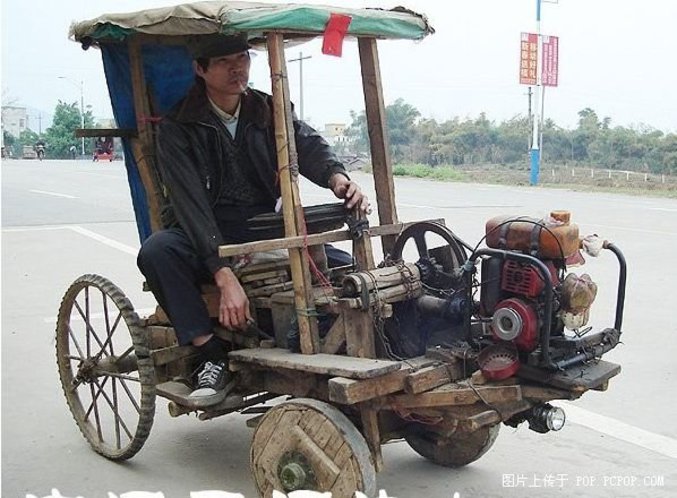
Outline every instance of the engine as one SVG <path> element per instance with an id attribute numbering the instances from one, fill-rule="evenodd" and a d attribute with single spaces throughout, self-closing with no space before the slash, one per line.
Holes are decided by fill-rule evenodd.
<path id="1" fill-rule="evenodd" d="M 550 323 L 549 337 L 563 335 L 564 328 L 577 331 L 588 323 L 589 311 L 596 294 L 596 286 L 588 275 L 578 276 L 572 273 L 565 276 L 567 262 L 575 261 L 579 265 L 583 260 L 579 252 L 580 239 L 577 225 L 570 223 L 569 213 L 564 211 L 551 212 L 546 221 L 522 217 L 517 218 L 501 217 L 493 218 L 486 223 L 486 238 L 488 247 L 508 251 L 500 256 L 489 256 L 482 259 L 481 278 L 480 315 L 489 326 L 491 335 L 496 343 L 511 343 L 521 352 L 530 353 L 538 347 L 545 322 Z M 550 287 L 550 307 L 546 306 L 546 287 Z M 511 253 L 531 256 L 531 258 L 511 258 Z M 545 320 L 546 307 L 550 310 L 551 320 Z M 533 258 L 537 259 L 542 264 L 535 264 Z"/>

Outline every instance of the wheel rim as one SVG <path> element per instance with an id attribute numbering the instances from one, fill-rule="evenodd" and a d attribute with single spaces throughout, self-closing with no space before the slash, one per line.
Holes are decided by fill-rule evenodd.
<path id="1" fill-rule="evenodd" d="M 154 372 L 143 330 L 139 327 L 138 318 L 130 302 L 117 287 L 105 278 L 94 275 L 84 275 L 75 281 L 66 292 L 61 304 L 57 321 L 56 339 L 57 361 L 62 387 L 70 410 L 80 430 L 94 450 L 110 459 L 118 460 L 130 458 L 141 449 L 150 431 L 154 414 L 155 402 Z"/>
<path id="2" fill-rule="evenodd" d="M 375 470 L 368 446 L 364 438 L 346 416 L 333 406 L 317 400 L 299 398 L 274 406 L 260 421 L 254 433 L 250 455 L 252 473 L 260 496 L 270 498 L 274 490 L 286 493 L 300 489 L 332 493 L 333 498 L 353 498 L 357 490 L 371 496 L 376 492 Z"/>
<path id="3" fill-rule="evenodd" d="M 437 235 L 445 241 L 451 252 L 451 259 L 450 263 L 453 268 L 458 268 L 464 263 L 467 257 L 463 245 L 453 232 L 443 225 L 436 222 L 420 222 L 407 227 L 398 237 L 393 248 L 391 256 L 394 260 L 402 259 L 404 248 L 408 241 L 413 239 L 419 258 L 426 259 L 430 259 L 430 252 L 426 238 L 426 234 L 433 233 Z"/>

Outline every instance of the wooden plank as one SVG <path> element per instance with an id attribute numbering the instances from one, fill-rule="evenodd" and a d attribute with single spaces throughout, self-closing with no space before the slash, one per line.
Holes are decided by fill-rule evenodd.
<path id="1" fill-rule="evenodd" d="M 280 368 L 332 376 L 338 376 L 356 379 L 367 379 L 377 377 L 400 369 L 401 363 L 394 361 L 352 357 L 319 353 L 312 355 L 293 353 L 285 349 L 274 348 L 270 349 L 243 349 L 230 352 L 228 356 L 233 361 L 275 369 Z"/>
<path id="2" fill-rule="evenodd" d="M 395 409 L 425 407 L 467 405 L 479 402 L 492 403 L 506 403 L 518 401 L 522 399 L 521 389 L 519 385 L 466 387 L 461 384 L 448 384 L 423 393 L 415 394 L 394 395 L 389 397 L 386 402 L 389 407 Z"/>
<path id="3" fill-rule="evenodd" d="M 451 381 L 448 369 L 446 365 L 440 365 L 438 366 L 430 366 L 410 374 L 405 378 L 404 389 L 408 394 L 417 394 L 440 386 Z"/>
<path id="4" fill-rule="evenodd" d="M 376 356 L 373 320 L 373 314 L 371 310 L 364 311 L 360 309 L 356 309 L 346 308 L 343 312 L 344 319 L 346 343 L 346 353 L 350 356 L 365 358 L 373 358 Z"/>
<path id="5" fill-rule="evenodd" d="M 117 137 L 130 138 L 137 137 L 138 133 L 136 129 L 128 128 L 90 128 L 86 129 L 82 128 L 75 129 L 75 136 L 78 138 Z"/>
<path id="6" fill-rule="evenodd" d="M 133 35 L 128 43 L 134 105 L 137 124 L 138 138 L 130 140 L 141 180 L 145 190 L 152 232 L 162 228 L 161 215 L 161 196 L 155 167 L 154 154 L 155 147 L 152 126 L 146 119 L 151 115 L 147 88 L 144 74 L 140 40 Z"/>
<path id="7" fill-rule="evenodd" d="M 305 234 L 305 222 L 299 194 L 297 160 L 291 111 L 289 101 L 289 92 L 284 49 L 283 35 L 279 33 L 267 33 L 267 42 L 272 84 L 274 121 L 278 168 L 286 238 Z M 307 252 L 298 247 L 289 250 L 290 264 L 294 288 L 301 347 L 302 354 L 312 354 L 318 352 L 320 346 L 317 322 L 312 295 L 311 279 Z"/>
<path id="8" fill-rule="evenodd" d="M 288 249 L 328 243 L 351 240 L 352 238 L 349 230 L 338 230 L 314 234 L 310 234 L 306 237 L 302 236 L 279 238 L 240 244 L 223 245 L 219 247 L 219 255 L 222 257 L 229 257 L 239 255 L 250 254 L 256 252 L 263 252 L 278 249 Z M 408 222 L 404 223 L 385 224 L 378 226 L 370 227 L 368 232 L 370 237 L 391 235 L 395 238 L 405 229 L 413 224 L 419 222 Z M 436 222 L 442 222 L 445 220 L 439 219 L 425 220 L 425 221 Z"/>
<path id="9" fill-rule="evenodd" d="M 379 377 L 364 380 L 360 380 L 338 377 L 330 379 L 328 383 L 329 393 L 329 399 L 337 403 L 349 405 L 394 393 L 403 390 L 405 379 L 409 374 L 417 369 L 430 365 L 432 362 L 424 358 L 414 358 L 403 363 L 401 369 Z"/>
<path id="10" fill-rule="evenodd" d="M 397 216 L 394 185 L 387 133 L 385 108 L 376 39 L 372 38 L 360 37 L 358 43 L 361 65 L 363 90 L 365 102 L 365 110 L 369 135 L 377 205 L 380 225 L 397 223 Z M 384 257 L 391 253 L 395 240 L 394 236 L 382 237 Z"/>

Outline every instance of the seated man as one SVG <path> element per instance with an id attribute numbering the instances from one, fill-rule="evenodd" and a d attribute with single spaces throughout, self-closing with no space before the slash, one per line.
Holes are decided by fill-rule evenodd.
<path id="1" fill-rule="evenodd" d="M 156 299 L 169 316 L 181 345 L 194 344 L 198 349 L 203 363 L 197 376 L 196 390 L 190 395 L 208 402 L 219 402 L 228 379 L 226 343 L 213 334 L 212 324 L 200 292 L 200 283 L 214 281 L 220 290 L 219 321 L 224 328 L 243 329 L 251 319 L 248 298 L 230 267 L 231 260 L 218 257 L 218 245 L 251 241 L 253 235 L 247 230 L 246 220 L 255 215 L 274 211 L 280 197 L 271 95 L 248 88 L 250 61 L 249 47 L 246 36 L 205 35 L 191 45 L 196 81 L 188 94 L 159 124 L 157 141 L 159 170 L 169 203 L 164 225 L 170 228 L 156 232 L 143 243 L 137 263 Z M 318 185 L 331 189 L 337 198 L 344 199 L 348 209 L 368 210 L 368 201 L 357 184 L 351 181 L 325 141 L 305 122 L 294 120 L 300 173 Z"/>

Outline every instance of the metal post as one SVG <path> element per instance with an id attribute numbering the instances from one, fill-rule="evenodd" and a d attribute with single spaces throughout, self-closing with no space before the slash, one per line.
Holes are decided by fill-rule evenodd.
<path id="1" fill-rule="evenodd" d="M 541 18 L 541 0 L 536 0 L 536 18 L 537 30 L 538 48 L 536 62 L 536 74 L 537 82 L 535 86 L 534 99 L 534 117 L 533 122 L 532 145 L 530 152 L 530 165 L 531 169 L 530 182 L 531 186 L 538 185 L 540 164 L 539 127 L 540 115 L 539 117 L 540 106 L 539 106 L 541 87 L 541 80 L 539 59 L 542 53 L 541 32 L 540 22 Z"/>
<path id="2" fill-rule="evenodd" d="M 304 57 L 302 52 L 299 52 L 299 57 L 295 59 L 290 59 L 289 62 L 293 62 L 297 61 L 299 62 L 300 84 L 300 100 L 299 102 L 300 116 L 299 116 L 301 120 L 304 120 L 304 105 L 303 82 L 303 60 L 306 59 L 312 58 L 312 56 L 308 56 Z"/>
<path id="3" fill-rule="evenodd" d="M 85 128 L 84 105 L 84 82 L 82 79 L 80 82 L 80 103 L 81 125 L 82 130 Z M 83 135 L 81 138 L 81 151 L 83 158 L 85 155 L 85 139 Z"/>
<path id="4" fill-rule="evenodd" d="M 81 128 L 83 129 L 85 128 L 84 105 L 84 81 L 80 79 L 79 87 L 80 93 L 80 108 Z M 85 154 L 85 140 L 84 135 L 81 139 L 81 152 L 83 157 Z M 62 79 L 66 81 L 75 86 L 78 86 L 75 82 L 68 78 L 64 76 L 58 76 L 58 79 Z"/>

